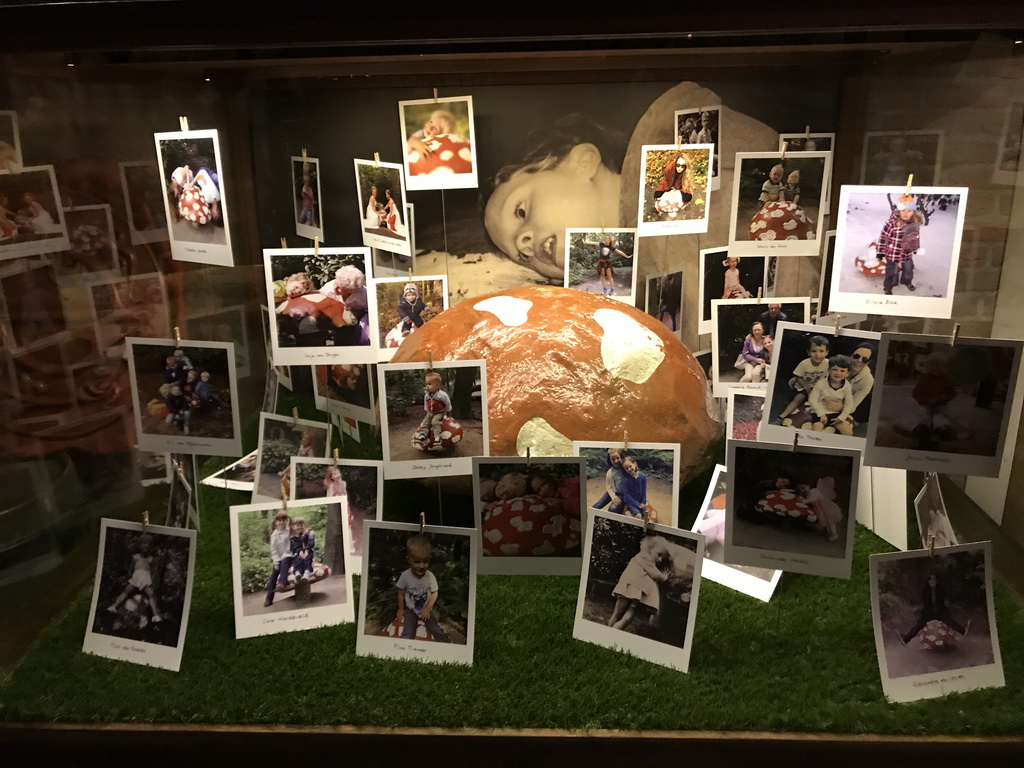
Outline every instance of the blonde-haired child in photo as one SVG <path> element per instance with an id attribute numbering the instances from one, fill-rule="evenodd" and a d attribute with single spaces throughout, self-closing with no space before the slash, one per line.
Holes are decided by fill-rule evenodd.
<path id="1" fill-rule="evenodd" d="M 433 112 L 420 130 L 413 133 L 407 140 L 407 154 L 411 156 L 414 152 L 427 157 L 433 156 L 434 151 L 428 143 L 434 136 L 445 135 L 453 136 L 453 140 L 464 144 L 464 139 L 455 134 L 456 126 L 456 118 L 449 112 L 439 108 Z"/>
<path id="2" fill-rule="evenodd" d="M 431 542 L 424 535 L 413 535 L 406 542 L 407 563 L 409 567 L 399 577 L 396 583 L 397 597 L 397 611 L 396 620 L 402 624 L 401 637 L 405 639 L 415 639 L 418 622 L 422 621 L 425 627 L 431 634 L 436 642 L 451 643 L 450 638 L 438 621 L 432 610 L 438 598 L 438 581 L 429 569 L 432 552 Z"/>
<path id="3" fill-rule="evenodd" d="M 275 592 L 280 583 L 286 588 L 288 575 L 292 562 L 290 546 L 290 530 L 291 520 L 289 515 L 282 511 L 275 516 L 271 527 L 270 550 L 272 562 L 272 569 L 265 596 L 264 607 L 268 607 L 273 603 Z"/>
<path id="4" fill-rule="evenodd" d="M 724 282 L 722 299 L 753 298 L 752 294 L 741 284 L 741 276 L 737 266 L 740 262 L 740 257 L 733 256 L 729 256 L 724 259 L 722 263 L 726 268 L 724 278 Z"/>
<path id="5" fill-rule="evenodd" d="M 662 538 L 655 536 L 646 536 L 640 543 L 640 551 L 629 560 L 612 592 L 616 600 L 612 614 L 606 624 L 613 629 L 625 629 L 633 619 L 638 609 L 642 608 L 650 613 L 651 618 L 660 612 L 660 599 L 659 584 L 667 581 L 671 558 L 667 544 Z"/>
<path id="6" fill-rule="evenodd" d="M 442 381 L 441 376 L 436 372 L 432 371 L 425 374 L 424 400 L 424 408 L 425 414 L 413 438 L 415 442 L 424 443 L 431 431 L 433 435 L 433 443 L 430 447 L 441 446 L 440 436 L 442 423 L 445 416 L 451 412 L 452 406 L 449 396 L 441 387 Z"/>

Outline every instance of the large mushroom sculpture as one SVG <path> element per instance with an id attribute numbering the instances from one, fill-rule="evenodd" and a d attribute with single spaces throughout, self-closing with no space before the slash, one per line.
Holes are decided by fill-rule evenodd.
<path id="1" fill-rule="evenodd" d="M 703 371 L 688 349 L 654 318 L 634 308 L 608 298 L 550 285 L 517 288 L 465 301 L 449 309 L 405 339 L 392 361 L 486 360 L 490 453 L 495 456 L 525 456 L 528 448 L 533 456 L 571 456 L 573 440 L 634 441 L 679 443 L 681 449 L 679 475 L 683 483 L 710 466 L 714 446 L 721 433 Z"/>

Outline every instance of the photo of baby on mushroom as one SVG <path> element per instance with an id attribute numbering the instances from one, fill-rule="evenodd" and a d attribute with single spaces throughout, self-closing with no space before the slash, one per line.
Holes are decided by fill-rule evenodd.
<path id="1" fill-rule="evenodd" d="M 367 291 L 369 248 L 355 248 L 281 249 L 264 249 L 267 298 L 270 309 L 271 335 L 274 363 L 278 365 L 292 365 L 338 363 L 376 363 L 377 352 L 371 341 L 371 311 L 375 303 L 374 293 Z"/>

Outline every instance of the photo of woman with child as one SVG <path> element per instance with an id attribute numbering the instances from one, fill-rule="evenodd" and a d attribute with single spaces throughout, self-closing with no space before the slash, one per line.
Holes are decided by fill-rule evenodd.
<path id="1" fill-rule="evenodd" d="M 767 303 L 754 299 L 712 300 L 712 348 L 716 359 L 711 370 L 715 397 L 725 397 L 729 386 L 741 386 L 748 389 L 762 389 L 769 376 L 774 357 L 775 338 L 780 322 L 804 323 L 809 314 L 809 299 L 781 298 Z"/>
<path id="2" fill-rule="evenodd" d="M 408 227 L 403 223 L 406 199 L 402 166 L 391 163 L 358 160 L 354 161 L 360 214 L 362 221 L 362 241 L 365 246 L 378 248 L 408 256 L 412 256 Z"/>
<path id="3" fill-rule="evenodd" d="M 627 447 L 577 443 L 578 455 L 586 459 L 586 504 L 589 509 L 599 509 L 640 519 L 646 518 L 651 522 L 674 524 L 676 504 L 676 468 L 678 464 L 678 449 L 671 446 L 656 447 L 652 444 L 631 444 Z"/>
<path id="4" fill-rule="evenodd" d="M 416 526 L 393 523 L 371 522 L 367 524 L 357 647 L 357 653 L 432 661 L 472 662 L 475 600 L 475 551 L 473 532 L 459 529 L 431 527 L 422 531 Z M 411 645 L 416 647 L 415 654 L 407 652 Z"/>
<path id="5" fill-rule="evenodd" d="M 698 594 L 703 547 L 695 535 L 661 527 L 648 528 L 606 513 L 595 513 L 589 519 L 583 578 L 579 590 L 574 637 L 606 646 L 624 649 L 650 661 L 683 670 L 687 669 Z"/>
<path id="6" fill-rule="evenodd" d="M 858 451 L 823 448 L 793 450 L 791 445 L 729 441 L 728 446 L 728 481 L 725 560 L 730 563 L 759 566 L 777 565 L 784 570 L 848 578 L 852 552 L 854 507 L 860 455 Z M 762 556 L 767 553 L 771 555 L 766 561 Z"/>
<path id="7" fill-rule="evenodd" d="M 63 251 L 71 246 L 58 191 L 53 166 L 37 166 L 14 173 L 0 173 L 0 259 Z"/>
<path id="8" fill-rule="evenodd" d="M 340 363 L 367 363 L 376 361 L 374 349 L 370 345 L 369 299 L 366 284 L 366 264 L 368 248 L 320 248 L 316 254 L 312 249 L 273 250 L 264 252 L 268 300 L 271 311 L 274 363 L 289 365 L 323 361 L 323 348 L 332 349 Z"/>
<path id="9" fill-rule="evenodd" d="M 489 562 L 496 559 L 541 560 L 576 558 L 581 556 L 581 512 L 583 501 L 582 480 L 585 462 L 578 458 L 539 458 L 518 462 L 502 458 L 478 458 L 473 461 L 474 488 L 477 525 L 481 531 L 482 573 L 509 572 L 500 565 Z M 579 564 L 549 566 L 541 562 L 531 563 L 530 573 L 578 573 Z M 516 573 L 525 572 L 525 567 L 514 569 Z"/>

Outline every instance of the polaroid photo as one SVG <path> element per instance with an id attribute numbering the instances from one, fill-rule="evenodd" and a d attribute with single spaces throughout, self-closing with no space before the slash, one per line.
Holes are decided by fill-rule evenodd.
<path id="1" fill-rule="evenodd" d="M 573 456 L 585 458 L 586 463 L 585 508 L 591 510 L 603 510 L 642 519 L 646 512 L 649 522 L 659 522 L 667 526 L 677 526 L 678 494 L 678 471 L 680 459 L 680 445 L 676 443 L 660 443 L 640 442 L 618 443 L 611 441 L 573 441 Z"/>
<path id="2" fill-rule="evenodd" d="M 448 284 L 446 275 L 423 276 L 376 279 L 371 282 L 376 299 L 376 309 L 371 322 L 371 334 L 377 348 L 379 362 L 389 361 L 407 337 L 448 308 Z"/>
<path id="3" fill-rule="evenodd" d="M 711 333 L 713 328 L 711 310 L 711 301 L 717 299 L 725 301 L 756 298 L 767 296 L 767 280 L 768 258 L 764 256 L 750 256 L 744 257 L 730 256 L 728 248 L 702 249 L 699 254 L 701 279 L 699 289 L 700 314 L 698 325 L 698 333 L 703 334 Z"/>
<path id="4" fill-rule="evenodd" d="M 132 245 L 142 245 L 169 240 L 167 225 L 167 218 L 164 212 L 165 189 L 159 166 L 151 161 L 119 162 L 119 168 L 127 216 L 127 221 Z"/>
<path id="5" fill-rule="evenodd" d="M 707 232 L 710 208 L 709 179 L 711 172 L 711 158 L 715 148 L 713 144 L 643 145 L 641 149 L 641 168 L 639 192 L 637 236 L 669 235 Z"/>
<path id="6" fill-rule="evenodd" d="M 322 201 L 318 159 L 303 155 L 290 157 L 292 180 L 292 194 L 295 219 L 295 230 L 297 235 L 311 240 L 317 237 L 323 244 L 324 238 L 322 216 Z"/>
<path id="7" fill-rule="evenodd" d="M 727 440 L 727 505 L 724 560 L 728 563 L 846 579 L 850 579 L 861 453 L 855 450 Z"/>
<path id="8" fill-rule="evenodd" d="M 277 370 L 272 364 L 270 348 L 268 344 L 267 353 L 268 367 L 266 373 L 261 411 L 271 413 L 277 412 L 278 390 L 278 375 Z"/>
<path id="9" fill-rule="evenodd" d="M 479 556 L 478 539 L 475 531 L 463 528 L 415 525 L 366 520 L 364 524 L 364 545 L 356 651 L 358 655 L 441 663 L 472 664 L 475 640 L 476 580 Z"/>
<path id="10" fill-rule="evenodd" d="M 779 152 L 736 153 L 735 174 L 737 182 L 732 186 L 733 218 L 729 239 L 729 255 L 739 257 L 758 255 L 785 256 L 817 256 L 820 252 L 827 206 L 824 201 L 831 169 L 832 152 L 787 152 L 783 158 Z"/>
<path id="11" fill-rule="evenodd" d="M 727 401 L 726 434 L 730 439 L 755 441 L 759 439 L 760 426 L 765 406 L 765 394 L 761 392 L 728 388 L 727 393 Z"/>
<path id="12" fill-rule="evenodd" d="M 824 249 L 820 269 L 819 289 L 814 322 L 820 325 L 846 327 L 866 321 L 868 314 L 847 312 L 843 313 L 834 313 L 830 308 L 831 300 L 832 272 L 835 258 L 836 230 L 831 230 L 825 234 Z"/>
<path id="13" fill-rule="evenodd" d="M 229 510 L 235 626 L 236 639 L 310 629 L 355 621 L 351 568 L 347 560 L 349 549 L 346 500 L 343 496 L 318 499 L 231 506 Z"/>
<path id="14" fill-rule="evenodd" d="M 874 412 L 869 428 L 864 460 L 868 465 L 993 477 L 999 473 L 1024 343 L 1020 340 L 960 338 L 952 346 L 950 337 L 882 333 Z"/>
<path id="15" fill-rule="evenodd" d="M 233 266 L 227 200 L 217 129 L 155 133 L 154 138 L 164 192 L 164 208 L 173 260 L 210 264 L 220 266 Z"/>
<path id="16" fill-rule="evenodd" d="M 377 350 L 371 343 L 370 331 L 374 294 L 367 290 L 369 255 L 368 247 L 351 248 L 283 249 L 264 249 L 264 258 L 267 299 L 270 312 L 270 334 L 275 365 L 310 365 L 330 363 L 376 363 Z"/>
<path id="17" fill-rule="evenodd" d="M 812 133 L 808 132 L 802 133 L 786 133 L 780 134 L 779 143 L 779 151 L 794 152 L 833 152 L 836 133 Z M 828 207 L 831 197 L 830 193 L 831 181 L 831 167 L 828 176 L 824 181 L 824 196 L 822 205 L 828 215 Z"/>
<path id="18" fill-rule="evenodd" d="M 635 229 L 584 229 L 566 228 L 565 233 L 564 286 L 594 294 L 600 293 L 631 305 L 635 302 L 636 292 L 638 245 Z"/>
<path id="19" fill-rule="evenodd" d="M 772 354 L 773 375 L 769 383 L 759 434 L 765 440 L 785 443 L 792 442 L 795 430 L 799 431 L 801 441 L 808 445 L 823 445 L 863 449 L 872 413 L 872 392 L 875 382 L 872 367 L 877 365 L 880 334 L 866 331 L 839 329 L 824 330 L 821 326 L 779 323 Z"/>
<path id="20" fill-rule="evenodd" d="M 169 484 L 171 480 L 172 467 L 169 453 L 142 451 L 135 447 L 134 451 L 141 484 L 145 487 L 162 484 Z"/>
<path id="21" fill-rule="evenodd" d="M 251 375 L 250 357 L 245 304 L 240 304 L 221 308 L 213 311 L 200 313 L 193 312 L 185 316 L 185 333 L 189 338 L 227 343 L 234 342 L 237 378 L 245 378 Z"/>
<path id="22" fill-rule="evenodd" d="M 28 268 L 0 275 L 0 339 L 4 348 L 10 353 L 51 345 L 61 340 L 61 336 L 68 328 L 60 289 L 52 266 L 45 262 L 32 263 Z"/>
<path id="23" fill-rule="evenodd" d="M 642 521 L 594 509 L 586 517 L 583 563 L 573 630 L 574 638 L 630 654 L 650 662 L 684 672 L 688 671 L 705 549 L 705 536 L 655 523 L 645 527 Z"/>
<path id="24" fill-rule="evenodd" d="M 172 468 L 171 487 L 169 495 L 166 517 L 164 525 L 173 528 L 186 528 L 192 521 L 196 530 L 199 530 L 199 520 L 195 462 L 195 456 L 188 454 L 170 454 L 170 461 Z"/>
<path id="25" fill-rule="evenodd" d="M 236 490 L 252 493 L 254 488 L 258 455 L 257 449 L 220 470 L 203 479 L 201 483 L 215 487 Z"/>
<path id="26" fill-rule="evenodd" d="M 412 256 L 408 227 L 402 222 L 406 199 L 403 167 L 397 164 L 354 159 L 355 180 L 359 205 L 359 218 L 362 223 L 362 245 L 372 248 L 380 248 L 407 256 Z"/>
<path id="27" fill-rule="evenodd" d="M 116 359 L 124 356 L 126 336 L 152 339 L 167 338 L 171 333 L 169 309 L 165 284 L 162 273 L 156 273 L 130 276 L 124 280 L 90 286 L 94 323 L 100 348 L 108 359 Z"/>
<path id="28" fill-rule="evenodd" d="M 347 525 L 349 529 L 349 553 L 353 571 L 360 569 L 363 549 L 363 520 L 378 520 L 383 484 L 383 462 L 370 460 L 310 458 L 292 457 L 290 461 L 293 480 L 291 487 L 291 500 L 298 500 L 329 497 L 345 497 L 347 501 Z"/>
<path id="29" fill-rule="evenodd" d="M 674 125 L 673 134 L 678 140 L 679 144 L 710 144 L 714 146 L 708 190 L 715 191 L 720 189 L 721 144 L 720 140 L 721 122 L 721 105 L 713 105 L 674 111 Z"/>
<path id="30" fill-rule="evenodd" d="M 699 514 L 691 531 L 705 535 L 706 541 L 702 577 L 765 602 L 770 601 L 783 571 L 766 568 L 732 565 L 724 560 L 726 504 L 727 492 L 726 488 L 727 468 L 720 464 L 716 466 Z"/>
<path id="31" fill-rule="evenodd" d="M 992 586 L 992 562 L 991 541 L 942 548 L 871 555 L 869 559 L 874 635 L 884 695 L 892 702 L 906 702 L 942 696 L 953 693 L 1005 685 L 996 625 Z"/>
<path id="32" fill-rule="evenodd" d="M 242 451 L 233 343 L 182 340 L 127 337 L 127 355 L 138 445 L 141 450 L 212 455 L 236 455 Z"/>
<path id="33" fill-rule="evenodd" d="M 730 387 L 763 392 L 771 375 L 772 351 L 780 322 L 806 323 L 810 316 L 810 300 L 806 297 L 784 297 L 758 301 L 754 299 L 712 300 L 712 343 L 713 361 L 711 375 L 714 396 L 725 398 Z"/>
<path id="34" fill-rule="evenodd" d="M 682 337 L 682 311 L 684 292 L 684 273 L 680 270 L 673 272 L 647 276 L 645 312 L 655 318 L 678 338 Z"/>
<path id="35" fill-rule="evenodd" d="M 829 309 L 834 312 L 859 312 L 872 315 L 951 318 L 968 191 L 966 187 L 913 187 L 910 195 L 904 187 L 860 187 L 843 185 L 840 193 L 834 259 L 840 263 L 832 265 Z"/>
<path id="36" fill-rule="evenodd" d="M 1024 131 L 1024 101 L 1011 101 L 1007 106 L 1003 129 L 998 147 L 992 181 L 995 184 L 1016 184 L 1021 167 L 1020 161 L 1021 157 L 1022 135 Z"/>
<path id="37" fill-rule="evenodd" d="M 261 305 L 261 316 L 266 352 L 266 359 L 269 367 L 275 374 L 276 382 L 285 387 L 291 391 L 293 387 L 292 383 L 290 366 L 276 365 L 273 358 L 273 347 L 272 343 L 270 309 L 265 305 Z M 270 412 L 276 411 L 276 407 L 262 409 L 265 411 Z M 270 376 L 269 373 L 266 386 L 270 390 Z M 274 399 L 276 403 L 276 384 L 274 390 Z"/>
<path id="38" fill-rule="evenodd" d="M 398 101 L 404 149 L 403 161 L 408 191 L 476 188 L 478 184 L 476 149 L 472 96 Z"/>
<path id="39" fill-rule="evenodd" d="M 100 548 L 83 651 L 108 658 L 179 671 L 191 604 L 197 535 L 195 531 L 105 519 L 101 519 Z"/>
<path id="40" fill-rule="evenodd" d="M 915 511 L 921 539 L 922 548 L 955 546 L 959 543 L 948 516 L 942 493 L 938 473 L 928 472 L 925 476 L 925 483 L 914 499 Z"/>
<path id="41" fill-rule="evenodd" d="M 373 274 L 379 278 L 407 276 L 410 270 L 415 274 L 416 268 L 415 255 L 410 257 L 377 248 L 372 248 Z M 407 219 L 412 206 L 408 205 L 407 210 Z"/>
<path id="42" fill-rule="evenodd" d="M 63 209 L 70 240 L 70 249 L 52 256 L 58 283 L 62 286 L 87 285 L 98 282 L 106 282 L 119 279 L 121 275 L 120 264 L 110 205 L 90 205 Z"/>
<path id="43" fill-rule="evenodd" d="M 489 437 L 486 368 L 484 360 L 449 362 L 389 364 L 378 366 L 378 389 L 381 408 L 381 432 L 386 478 L 398 478 L 447 475 L 469 475 L 472 471 L 472 457 L 489 456 Z"/>
<path id="44" fill-rule="evenodd" d="M 314 397 L 317 409 L 331 414 L 353 418 L 371 424 L 377 423 L 377 413 L 375 408 L 374 385 L 376 378 L 376 366 L 364 364 L 334 364 L 336 365 L 313 366 L 313 375 Z"/>
<path id="45" fill-rule="evenodd" d="M 53 165 L 27 167 L 17 172 L 0 173 L 0 260 L 35 255 L 66 251 L 71 245 Z"/>
<path id="46" fill-rule="evenodd" d="M 0 173 L 16 173 L 22 170 L 24 163 L 21 148 L 20 133 L 16 111 L 0 110 Z"/>
<path id="47" fill-rule="evenodd" d="M 260 412 L 259 442 L 252 499 L 253 503 L 290 498 L 292 478 L 290 472 L 290 459 L 294 456 L 302 458 L 329 457 L 332 424 Z"/>
<path id="48" fill-rule="evenodd" d="M 942 163 L 944 133 L 940 131 L 921 131 L 884 132 L 866 132 L 864 136 L 860 183 L 866 185 L 905 186 L 908 182 L 908 177 L 912 174 L 915 186 L 931 186 L 939 184 L 939 174 Z"/>
<path id="49" fill-rule="evenodd" d="M 582 552 L 581 524 L 584 495 L 585 460 L 581 458 L 557 457 L 540 457 L 524 460 L 517 457 L 473 458 L 473 493 L 476 529 L 480 531 L 480 574 L 527 574 L 574 575 L 579 572 Z"/>

